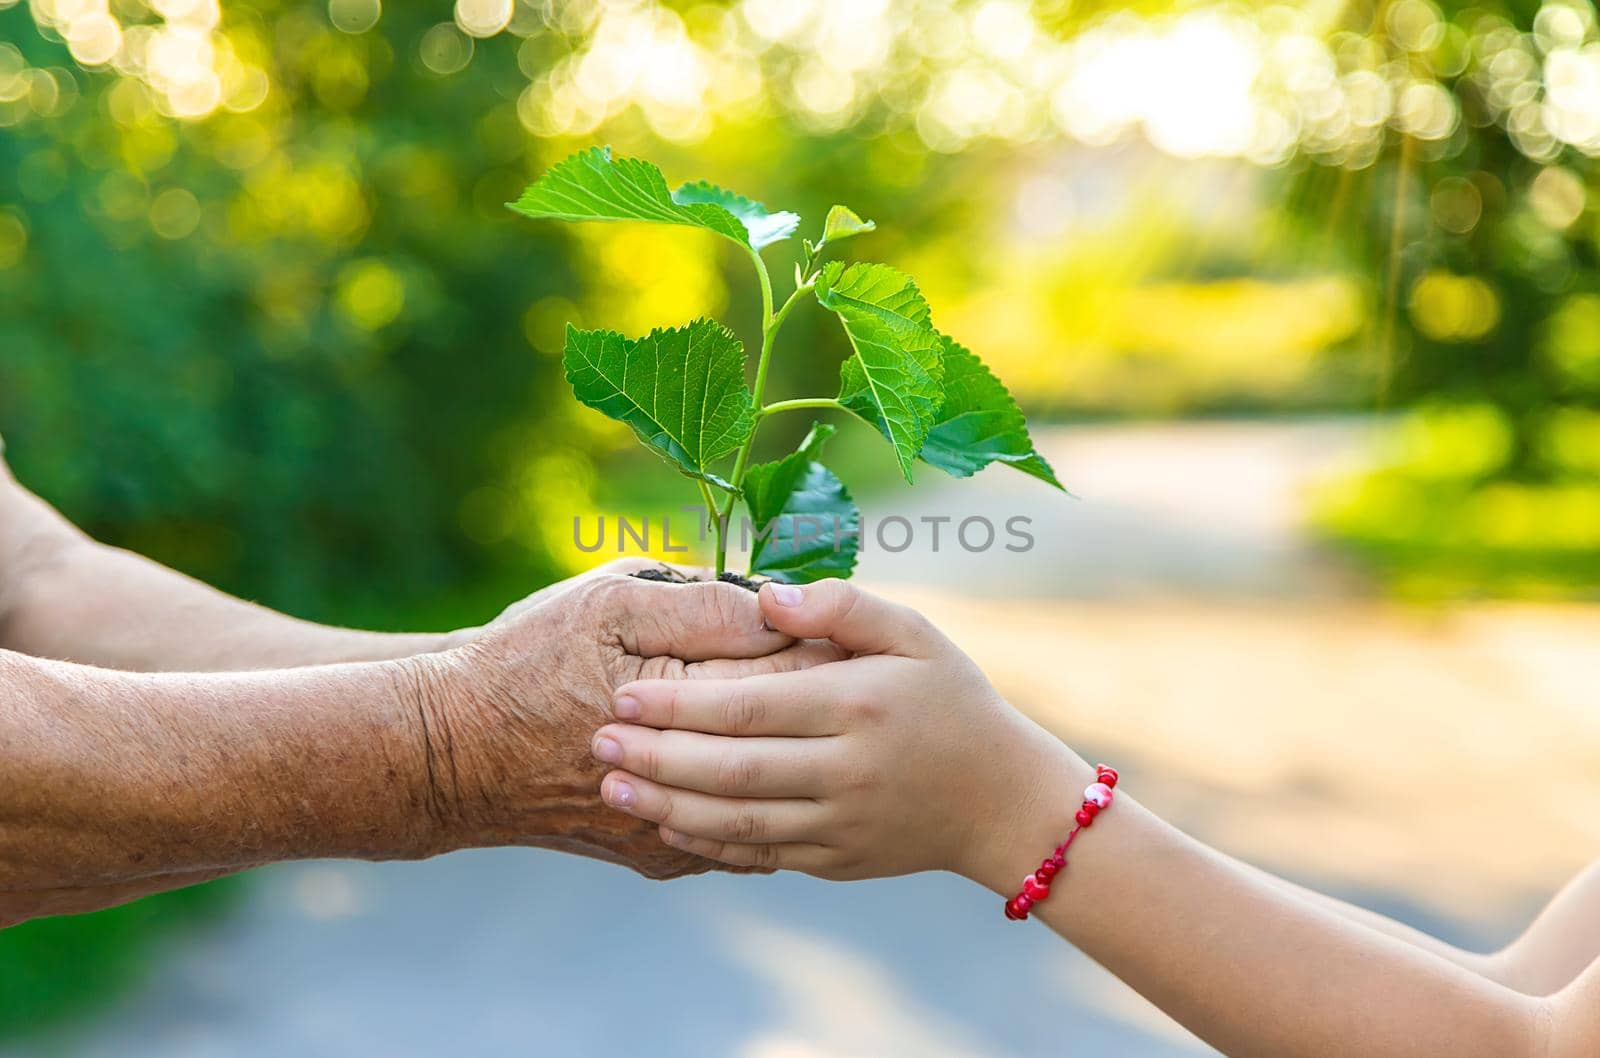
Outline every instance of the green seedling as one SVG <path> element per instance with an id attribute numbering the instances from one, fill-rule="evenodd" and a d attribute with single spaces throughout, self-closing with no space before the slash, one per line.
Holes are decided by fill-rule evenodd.
<path id="1" fill-rule="evenodd" d="M 640 221 L 707 229 L 745 250 L 760 279 L 762 334 L 753 383 L 748 385 L 746 351 L 732 330 L 706 317 L 633 339 L 613 331 L 566 329 L 565 373 L 579 401 L 629 425 L 643 444 L 697 484 L 714 537 L 716 573 L 724 574 L 734 505 L 743 498 L 755 536 L 748 574 L 794 583 L 851 575 L 859 546 L 860 512 L 838 477 L 818 460 L 833 426 L 818 422 L 796 451 L 772 462 L 750 462 L 761 423 L 777 413 L 823 410 L 852 413 L 882 434 L 908 483 L 918 460 L 956 477 L 967 477 L 991 463 L 1003 463 L 1061 489 L 1052 468 L 1035 449 L 1022 414 L 1008 391 L 975 354 L 934 328 L 928 306 L 911 277 L 885 264 L 822 261 L 839 243 L 876 229 L 842 204 L 830 208 L 818 240 L 802 239 L 792 292 L 777 306 L 763 250 L 793 236 L 801 219 L 705 182 L 688 183 L 671 192 L 659 168 L 646 161 L 613 157 L 609 148 L 589 148 L 564 160 L 535 180 L 509 208 L 528 217 L 575 221 Z M 838 394 L 767 401 L 767 380 L 780 330 L 792 311 L 808 298 L 838 317 L 853 353 L 842 364 Z"/>

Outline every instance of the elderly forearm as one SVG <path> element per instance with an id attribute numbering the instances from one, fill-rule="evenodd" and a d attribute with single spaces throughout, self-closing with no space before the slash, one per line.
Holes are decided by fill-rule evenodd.
<path id="1" fill-rule="evenodd" d="M 392 634 L 337 628 L 299 620 L 230 596 L 137 555 L 81 539 L 32 572 L 0 631 L 0 645 L 33 655 L 131 671 L 238 671 L 397 658 L 440 650 L 453 642 L 444 634 Z"/>
<path id="2" fill-rule="evenodd" d="M 1159 821 L 1119 789 L 1115 806 L 1073 847 L 1069 866 L 1037 913 L 1052 927 L 1231 1058 L 1340 1058 L 1347 1055 L 1482 1058 L 1543 1058 L 1568 1053 L 1548 1050 L 1551 1003 L 1515 992 L 1401 940 L 1348 920 L 1242 868 Z M 1093 770 L 1067 752 L 1047 803 L 1076 804 L 1074 792 L 1093 780 Z M 1027 842 L 1032 856 L 1058 839 L 1064 820 L 1042 820 Z M 984 882 L 1007 896 L 1015 884 L 1008 871 Z"/>
<path id="3" fill-rule="evenodd" d="M 14 481 L 0 463 L 0 647 L 28 654 L 132 671 L 231 671 L 395 658 L 444 649 L 455 641 L 444 634 L 389 634 L 334 628 L 298 620 L 232 597 L 142 557 L 94 542 Z"/>
<path id="4" fill-rule="evenodd" d="M 8 892 L 0 891 L 0 929 L 41 917 L 76 914 L 100 910 L 158 893 L 199 884 L 239 872 L 242 867 L 151 876 L 126 883 Z"/>
<path id="5" fill-rule="evenodd" d="M 129 887 L 159 876 L 225 871 L 271 861 L 311 857 L 403 858 L 437 852 L 427 810 L 428 787 L 416 683 L 421 667 L 407 661 L 228 675 L 136 675 L 0 653 L 0 882 L 0 893 L 42 895 L 87 887 Z"/>

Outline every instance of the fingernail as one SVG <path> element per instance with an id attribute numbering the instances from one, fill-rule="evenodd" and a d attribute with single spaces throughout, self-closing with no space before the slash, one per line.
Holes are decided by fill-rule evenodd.
<path id="1" fill-rule="evenodd" d="M 615 807 L 624 808 L 630 807 L 634 804 L 635 792 L 632 786 L 625 781 L 617 780 L 608 785 L 606 796 L 607 802 Z"/>
<path id="2" fill-rule="evenodd" d="M 773 598 L 779 605 L 792 607 L 800 605 L 803 601 L 804 596 L 802 590 L 797 586 L 772 582 L 770 585 Z"/>
<path id="3" fill-rule="evenodd" d="M 618 720 L 634 720 L 640 716 L 640 702 L 631 695 L 624 695 L 616 699 L 613 706 L 613 713 Z"/>
<path id="4" fill-rule="evenodd" d="M 619 763 L 622 759 L 623 752 L 620 742 L 608 736 L 599 736 L 594 739 L 592 749 L 593 755 L 598 759 L 607 763 Z"/>

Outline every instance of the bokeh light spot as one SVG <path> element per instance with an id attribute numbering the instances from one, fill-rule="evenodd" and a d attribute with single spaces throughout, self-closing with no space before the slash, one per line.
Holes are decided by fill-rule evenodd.
<path id="1" fill-rule="evenodd" d="M 1398 447 L 1405 452 L 1408 465 L 1420 475 L 1440 479 L 1459 479 L 1491 474 L 1506 463 L 1513 448 L 1514 434 L 1504 412 L 1491 404 L 1472 402 L 1456 404 L 1429 404 L 1421 407 L 1404 421 L 1397 441 Z"/>
<path id="2" fill-rule="evenodd" d="M 68 176 L 68 166 L 66 160 L 58 151 L 50 149 L 40 149 L 25 155 L 16 171 L 17 185 L 24 198 L 37 202 L 46 202 L 54 199 L 64 190 Z"/>
<path id="3" fill-rule="evenodd" d="M 1546 460 L 1552 465 L 1568 472 L 1600 476 L 1600 412 L 1576 407 L 1566 407 L 1558 410 L 1551 415 L 1540 432 L 1540 449 Z"/>
<path id="4" fill-rule="evenodd" d="M 1446 138 L 1455 130 L 1459 115 L 1455 97 L 1441 86 L 1431 81 L 1419 81 L 1411 84 L 1401 94 L 1396 114 L 1397 122 L 1402 131 L 1423 140 L 1440 140 Z"/>
<path id="5" fill-rule="evenodd" d="M 1548 321 L 1543 349 L 1544 358 L 1566 379 L 1581 386 L 1600 387 L 1600 295 L 1587 293 L 1568 296 Z"/>
<path id="6" fill-rule="evenodd" d="M 381 0 L 329 0 L 329 20 L 335 27 L 345 33 L 358 34 L 366 32 L 377 25 L 382 13 Z"/>
<path id="7" fill-rule="evenodd" d="M 1409 51 L 1418 52 L 1430 50 L 1439 44 L 1444 35 L 1444 25 L 1438 8 L 1428 0 L 1400 0 L 1388 7 L 1386 20 L 1391 39 L 1399 46 Z"/>
<path id="8" fill-rule="evenodd" d="M 1574 47 L 1582 44 L 1586 36 L 1594 27 L 1594 10 L 1586 3 L 1580 4 L 1556 0 L 1543 4 L 1535 16 L 1533 24 L 1534 37 L 1541 50 L 1547 53 L 1563 47 Z"/>
<path id="9" fill-rule="evenodd" d="M 1583 181 L 1572 170 L 1557 166 L 1542 169 L 1532 182 L 1529 193 L 1530 205 L 1540 220 L 1553 229 L 1564 230 L 1576 222 L 1581 216 L 1586 205 L 1586 191 Z"/>
<path id="10" fill-rule="evenodd" d="M 1480 277 L 1457 275 L 1441 271 L 1431 271 L 1418 280 L 1411 290 L 1409 303 L 1412 320 L 1423 334 L 1436 341 L 1471 341 L 1483 338 L 1498 324 L 1501 312 L 1499 299 L 1492 287 Z"/>
<path id="11" fill-rule="evenodd" d="M 155 233 L 165 239 L 174 240 L 186 238 L 197 228 L 201 219 L 201 206 L 195 195 L 185 188 L 170 188 L 163 191 L 152 200 L 149 212 L 150 223 Z"/>
<path id="12" fill-rule="evenodd" d="M 20 217 L 10 210 L 0 210 L 0 269 L 8 269 L 16 266 L 22 261 L 27 251 L 28 239 L 27 229 Z"/>
<path id="13" fill-rule="evenodd" d="M 354 880 L 345 869 L 333 866 L 315 865 L 299 869 L 294 881 L 293 894 L 295 904 L 302 915 L 313 920 L 332 920 L 345 918 L 361 913 L 363 900 Z"/>
<path id="14" fill-rule="evenodd" d="M 535 301 L 523 316 L 524 335 L 532 348 L 546 355 L 559 355 L 563 350 L 565 343 L 565 330 L 568 324 L 579 327 L 583 326 L 582 314 L 573 302 L 561 296 L 548 296 Z"/>
<path id="15" fill-rule="evenodd" d="M 1435 186 L 1430 199 L 1431 211 L 1436 224 L 1442 229 L 1453 234 L 1464 234 L 1471 231 L 1477 224 L 1483 212 L 1483 197 L 1477 186 L 1465 178 L 1452 176 L 1441 179 Z"/>
<path id="16" fill-rule="evenodd" d="M 394 321 L 403 309 L 405 301 L 405 287 L 402 277 L 392 268 L 379 259 L 367 259 L 352 263 L 341 272 L 338 282 L 337 302 L 342 314 L 362 330 L 375 331 Z"/>
<path id="17" fill-rule="evenodd" d="M 21 99 L 28 93 L 30 85 L 26 75 L 28 67 L 19 49 L 9 42 L 0 42 L 0 102 L 11 102 Z"/>
<path id="18" fill-rule="evenodd" d="M 452 23 L 442 23 L 429 29 L 423 36 L 419 45 L 419 57 L 425 68 L 434 73 L 443 76 L 453 74 L 465 68 L 472 58 L 474 47 L 472 39 L 462 34 Z"/>
<path id="19" fill-rule="evenodd" d="M 50 70 L 42 69 L 34 69 L 29 76 L 29 86 L 27 92 L 27 98 L 30 106 L 34 113 L 41 116 L 48 116 L 57 112 L 62 96 L 61 85 Z"/>
<path id="20" fill-rule="evenodd" d="M 124 171 L 117 170 L 107 174 L 100 182 L 96 196 L 100 208 L 106 216 L 118 221 L 130 221 L 147 215 L 150 203 L 148 188 L 140 179 Z"/>
<path id="21" fill-rule="evenodd" d="M 122 33 L 120 24 L 104 11 L 91 11 L 69 22 L 67 29 L 66 40 L 73 58 L 81 64 L 87 66 L 97 66 L 105 64 L 115 57 L 122 45 Z"/>
<path id="22" fill-rule="evenodd" d="M 222 80 L 222 104 L 227 110 L 237 113 L 244 113 L 256 109 L 264 103 L 270 91 L 270 81 L 265 71 L 255 66 L 232 66 L 224 74 Z"/>
<path id="23" fill-rule="evenodd" d="M 456 0 L 454 15 L 456 23 L 464 33 L 476 38 L 488 38 L 500 33 L 509 25 L 513 12 L 513 0 Z"/>

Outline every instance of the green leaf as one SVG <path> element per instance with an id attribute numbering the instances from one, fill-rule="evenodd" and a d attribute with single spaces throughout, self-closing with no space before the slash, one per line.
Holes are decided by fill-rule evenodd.
<path id="1" fill-rule="evenodd" d="M 704 181 L 699 181 L 683 185 L 672 194 L 673 201 L 681 205 L 709 204 L 720 206 L 738 219 L 744 227 L 748 244 L 756 251 L 792 235 L 800 221 L 800 216 L 790 211 L 768 212 L 762 204 Z"/>
<path id="2" fill-rule="evenodd" d="M 581 331 L 568 325 L 564 358 L 566 377 L 581 402 L 631 426 L 642 442 L 686 474 L 732 493 L 737 489 L 707 469 L 713 461 L 740 446 L 750 435 L 756 419 L 746 382 L 743 346 L 730 331 L 710 319 L 697 319 L 682 328 L 660 329 L 634 341 L 612 331 Z"/>
<path id="3" fill-rule="evenodd" d="M 838 477 L 814 459 L 823 444 L 834 432 L 833 426 L 817 423 L 797 451 L 780 460 L 748 467 L 744 483 L 744 497 L 755 533 L 750 562 L 750 575 L 762 574 L 786 583 L 807 583 L 828 577 L 849 577 L 855 565 L 860 535 L 860 512 Z"/>
<path id="4" fill-rule="evenodd" d="M 864 220 L 851 209 L 842 205 L 833 205 L 825 218 L 823 238 L 818 247 L 858 235 L 869 233 L 877 229 L 874 221 Z"/>
<path id="5" fill-rule="evenodd" d="M 912 466 L 945 399 L 940 382 L 943 371 L 941 342 L 930 324 L 928 307 L 910 277 L 885 265 L 831 263 L 823 267 L 816 284 L 816 299 L 840 317 L 856 355 L 842 365 L 839 399 L 845 406 L 877 427 L 892 444 L 904 477 L 912 481 Z"/>
<path id="6" fill-rule="evenodd" d="M 580 221 L 643 221 L 703 228 L 755 249 L 790 235 L 800 219 L 792 213 L 769 213 L 758 203 L 705 183 L 686 185 L 673 195 L 659 169 L 647 161 L 612 157 L 609 147 L 596 147 L 579 152 L 558 163 L 527 187 L 517 201 L 506 206 L 528 217 Z"/>
<path id="7" fill-rule="evenodd" d="M 944 368 L 942 383 L 946 396 L 920 454 L 923 460 L 955 477 L 967 477 L 993 462 L 1004 463 L 1065 491 L 1048 462 L 1034 448 L 1023 414 L 1008 391 L 975 354 L 941 333 Z"/>
<path id="8" fill-rule="evenodd" d="M 932 333 L 928 306 L 911 277 L 887 265 L 868 263 L 845 264 L 835 261 L 823 266 L 816 282 L 816 296 L 820 302 L 837 312 L 841 306 L 857 309 L 896 326 L 920 327 Z"/>

